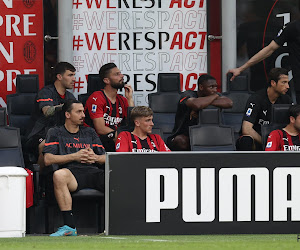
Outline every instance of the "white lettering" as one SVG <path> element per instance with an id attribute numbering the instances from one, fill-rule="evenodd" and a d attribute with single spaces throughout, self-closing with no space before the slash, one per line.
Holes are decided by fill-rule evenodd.
<path id="1" fill-rule="evenodd" d="M 173 209 L 177 208 L 178 204 L 178 170 L 173 168 L 167 168 L 165 169 L 161 168 L 159 169 L 146 169 L 146 222 L 160 222 L 160 213 L 161 209 Z M 161 201 L 161 192 L 160 188 L 161 184 L 161 176 L 165 177 L 164 178 L 164 199 L 165 200 Z"/>
<path id="2" fill-rule="evenodd" d="M 284 146 L 284 151 L 300 151 L 300 146 L 294 145 L 284 145 L 283 148 Z"/>
<path id="3" fill-rule="evenodd" d="M 269 221 L 269 172 L 267 168 L 222 168 L 219 173 L 219 221 L 233 221 L 233 176 L 237 176 L 237 221 L 251 221 L 251 176 L 254 175 L 255 177 L 255 221 Z"/>
<path id="4" fill-rule="evenodd" d="M 273 214 L 273 221 L 287 221 L 287 208 L 291 208 L 291 221 L 300 221 L 300 184 L 299 180 L 300 176 L 300 168 L 285 167 L 285 168 L 280 167 L 275 169 L 273 173 Z M 291 177 L 291 198 L 289 201 L 287 195 L 288 185 L 287 181 L 289 174 Z"/>
<path id="5" fill-rule="evenodd" d="M 8 8 L 12 8 L 13 6 L 13 0 L 2 0 L 6 6 Z"/>
<path id="6" fill-rule="evenodd" d="M 2 107 L 6 107 L 7 106 L 2 97 L 0 97 L 0 106 Z"/>
<path id="7" fill-rule="evenodd" d="M 34 23 L 29 21 L 30 16 L 31 17 L 35 17 L 37 15 L 33 14 L 24 14 L 24 36 L 36 36 L 36 33 L 30 33 L 29 28 L 30 25 L 31 27 Z"/>
<path id="8" fill-rule="evenodd" d="M 16 78 L 13 79 L 13 74 L 15 74 L 15 76 L 19 74 L 21 74 L 21 72 L 17 70 L 9 70 L 5 71 L 7 72 L 7 91 L 12 91 L 12 85 L 13 83 L 16 87 Z"/>
<path id="9" fill-rule="evenodd" d="M 20 22 L 20 17 L 17 15 L 6 15 L 6 36 L 11 36 L 12 34 L 12 28 L 14 31 L 16 36 L 21 36 L 21 33 L 18 27 L 17 26 Z M 12 22 L 12 20 L 14 17 L 14 22 Z"/>
<path id="10" fill-rule="evenodd" d="M 4 47 L 2 43 L 0 41 L 0 51 L 4 57 L 6 59 L 7 63 L 11 63 L 15 62 L 13 60 L 14 56 L 13 51 L 13 42 L 9 42 L 10 47 L 9 50 L 9 54 L 8 52 Z"/>
<path id="11" fill-rule="evenodd" d="M 201 186 L 199 191 L 197 189 L 197 178 L 196 174 L 198 169 L 192 168 L 184 168 L 182 171 L 182 189 L 182 214 L 184 222 L 212 222 L 215 218 L 215 169 L 211 168 L 200 168 L 200 184 Z M 197 200 L 198 196 L 200 200 L 201 212 L 199 215 L 197 212 Z M 199 192 L 197 196 L 197 191 Z"/>

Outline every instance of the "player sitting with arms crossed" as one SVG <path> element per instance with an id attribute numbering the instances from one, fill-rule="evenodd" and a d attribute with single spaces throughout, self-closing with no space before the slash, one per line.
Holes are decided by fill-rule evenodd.
<path id="1" fill-rule="evenodd" d="M 151 134 L 153 125 L 154 127 L 153 118 L 153 112 L 150 107 L 143 106 L 139 106 L 132 109 L 131 114 L 131 118 L 134 122 L 135 126 L 133 132 L 124 131 L 120 133 L 116 142 L 116 152 L 145 152 L 166 151 L 171 151 L 166 145 L 162 139 L 158 134 Z"/>
<path id="2" fill-rule="evenodd" d="M 265 150 L 266 151 L 300 151 L 300 135 L 299 137 L 300 129 L 300 105 L 292 105 L 289 110 L 290 122 L 286 127 L 282 129 L 278 129 L 271 132 L 268 138 L 267 144 Z"/>

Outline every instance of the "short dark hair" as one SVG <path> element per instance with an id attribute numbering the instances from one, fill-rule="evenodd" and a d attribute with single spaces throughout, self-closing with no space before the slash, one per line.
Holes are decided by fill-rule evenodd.
<path id="1" fill-rule="evenodd" d="M 281 75 L 287 75 L 288 77 L 288 70 L 284 68 L 275 68 L 271 69 L 269 73 L 268 86 L 271 86 L 271 81 L 273 80 L 277 83 L 280 78 Z"/>
<path id="2" fill-rule="evenodd" d="M 199 88 L 199 85 L 202 85 L 209 80 L 216 80 L 214 77 L 208 74 L 204 74 L 199 77 L 197 83 Z"/>
<path id="3" fill-rule="evenodd" d="M 152 116 L 153 114 L 153 113 L 152 109 L 146 106 L 137 106 L 133 108 L 131 112 L 130 117 L 133 120 L 131 121 L 136 121 L 134 120 L 140 117 L 145 117 Z"/>
<path id="4" fill-rule="evenodd" d="M 74 72 L 76 71 L 75 67 L 71 64 L 67 62 L 59 62 L 55 67 L 55 77 L 57 77 L 57 74 L 64 74 L 66 70 L 71 70 L 69 71 Z"/>
<path id="5" fill-rule="evenodd" d="M 75 99 L 70 99 L 66 100 L 66 101 L 62 107 L 62 111 L 64 115 L 66 113 L 64 112 L 68 112 L 70 113 L 72 111 L 73 107 L 72 105 L 75 103 L 83 104 L 81 102 Z"/>
<path id="6" fill-rule="evenodd" d="M 112 68 L 116 68 L 117 67 L 116 64 L 112 63 L 108 63 L 106 64 L 105 64 L 100 68 L 99 73 L 100 79 L 102 82 L 104 78 L 106 78 Z"/>
<path id="7" fill-rule="evenodd" d="M 296 105 L 291 105 L 291 107 L 289 109 L 289 116 L 291 116 L 295 118 L 296 119 L 298 115 L 299 117 L 300 113 L 300 105 L 298 104 L 294 104 Z"/>

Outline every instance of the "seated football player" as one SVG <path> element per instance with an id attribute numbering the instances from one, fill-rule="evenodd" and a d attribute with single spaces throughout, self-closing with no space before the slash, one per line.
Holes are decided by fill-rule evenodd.
<path id="1" fill-rule="evenodd" d="M 119 134 L 116 143 L 116 152 L 146 152 L 167 151 L 171 151 L 166 145 L 160 135 L 156 134 L 152 134 L 152 127 L 154 126 L 153 119 L 153 112 L 150 107 L 142 106 L 138 106 L 133 108 L 131 112 L 131 118 L 134 122 L 134 129 L 132 132 L 124 131 Z"/>

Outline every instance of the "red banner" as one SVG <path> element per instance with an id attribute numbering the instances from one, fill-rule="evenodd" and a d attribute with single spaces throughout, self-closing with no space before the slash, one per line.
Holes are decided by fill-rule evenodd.
<path id="1" fill-rule="evenodd" d="M 39 74 L 40 87 L 44 86 L 44 61 L 43 38 L 43 0 L 0 0 L 0 53 L 0 107 L 6 107 L 6 95 L 15 93 L 16 87 L 16 75 L 21 74 Z"/>

